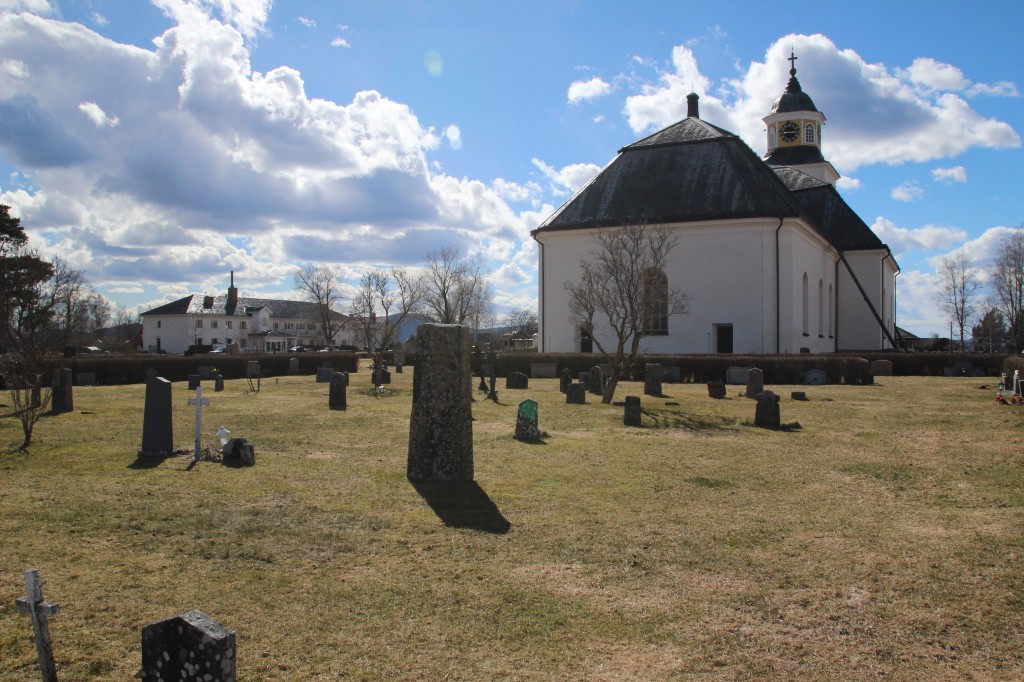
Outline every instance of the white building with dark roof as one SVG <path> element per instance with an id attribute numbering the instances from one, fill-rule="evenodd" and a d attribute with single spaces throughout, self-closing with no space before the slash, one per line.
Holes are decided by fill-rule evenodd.
<path id="1" fill-rule="evenodd" d="M 838 174 L 821 152 L 823 116 L 791 72 L 789 85 L 765 118 L 768 151 L 763 160 L 735 134 L 700 119 L 697 94 L 688 95 L 688 117 L 619 150 L 614 160 L 532 233 L 539 246 L 539 349 L 544 352 L 592 352 L 592 336 L 573 322 L 565 282 L 579 280 L 581 260 L 592 258 L 598 232 L 636 223 L 669 227 L 679 238 L 660 281 L 690 296 L 689 314 L 669 316 L 666 328 L 652 331 L 643 338 L 643 353 L 782 353 L 880 350 L 895 346 L 895 279 L 900 269 L 891 252 L 834 189 Z M 593 332 L 607 348 L 612 335 L 597 321 Z"/>
<path id="2" fill-rule="evenodd" d="M 356 323 L 354 319 L 335 311 L 330 311 L 331 318 L 337 323 L 337 331 L 331 341 L 324 338 L 319 305 L 310 302 L 242 297 L 234 285 L 233 272 L 227 294 L 216 296 L 193 294 L 142 313 L 143 327 L 143 348 L 148 351 L 182 353 L 192 346 L 225 346 L 236 343 L 243 351 L 281 352 L 298 345 L 314 347 L 356 345 Z"/>

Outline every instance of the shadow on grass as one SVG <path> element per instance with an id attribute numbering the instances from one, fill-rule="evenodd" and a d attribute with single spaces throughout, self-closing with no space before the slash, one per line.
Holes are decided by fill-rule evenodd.
<path id="1" fill-rule="evenodd" d="M 703 416 L 694 414 L 685 414 L 673 411 L 660 409 L 643 408 L 642 413 L 648 417 L 652 423 L 648 428 L 663 429 L 685 429 L 691 431 L 721 431 L 732 430 L 735 426 L 735 420 L 731 418 Z"/>
<path id="2" fill-rule="evenodd" d="M 497 534 L 506 534 L 512 526 L 482 488 L 475 482 L 451 482 L 410 480 L 412 485 L 446 526 L 454 528 L 463 528 Z"/>

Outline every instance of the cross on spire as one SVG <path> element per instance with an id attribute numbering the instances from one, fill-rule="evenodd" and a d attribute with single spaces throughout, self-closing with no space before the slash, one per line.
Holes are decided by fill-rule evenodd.
<path id="1" fill-rule="evenodd" d="M 798 58 L 796 57 L 794 52 L 791 47 L 791 55 L 788 59 L 791 63 L 790 75 L 795 77 L 796 71 L 795 66 L 795 62 Z"/>

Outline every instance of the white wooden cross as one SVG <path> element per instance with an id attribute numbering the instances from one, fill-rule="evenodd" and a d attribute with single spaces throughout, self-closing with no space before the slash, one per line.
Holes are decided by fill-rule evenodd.
<path id="1" fill-rule="evenodd" d="M 48 627 L 48 619 L 59 612 L 59 606 L 53 602 L 44 601 L 38 569 L 30 569 L 24 573 L 26 588 L 26 596 L 16 598 L 16 610 L 30 612 L 32 618 L 37 654 L 43 682 L 57 682 L 56 669 L 52 649 L 52 643 Z"/>
<path id="2" fill-rule="evenodd" d="M 199 462 L 201 455 L 201 434 L 202 412 L 202 406 L 210 404 L 210 400 L 202 397 L 202 389 L 201 385 L 196 388 L 196 397 L 188 399 L 188 405 L 196 405 L 195 438 L 195 448 L 193 462 Z"/>

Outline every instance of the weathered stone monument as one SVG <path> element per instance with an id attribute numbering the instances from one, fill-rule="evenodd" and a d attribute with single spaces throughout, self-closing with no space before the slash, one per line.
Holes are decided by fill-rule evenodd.
<path id="1" fill-rule="evenodd" d="M 555 378 L 557 375 L 557 367 L 556 363 L 531 363 L 531 378 Z"/>
<path id="2" fill-rule="evenodd" d="M 726 389 L 725 382 L 721 381 L 709 381 L 707 384 L 708 394 L 710 398 L 717 399 L 726 399 Z"/>
<path id="3" fill-rule="evenodd" d="M 474 476 L 471 403 L 470 339 L 468 330 L 465 326 L 424 323 L 418 327 L 416 338 L 416 370 L 413 376 L 413 390 L 407 470 L 409 480 L 458 481 L 472 481 Z"/>
<path id="4" fill-rule="evenodd" d="M 511 372 L 506 378 L 506 389 L 517 390 L 526 390 L 529 386 L 529 378 L 526 374 L 519 372 Z"/>
<path id="5" fill-rule="evenodd" d="M 315 383 L 329 383 L 331 379 L 331 375 L 333 374 L 333 368 L 325 367 L 321 367 L 317 369 Z"/>
<path id="6" fill-rule="evenodd" d="M 642 419 L 641 398 L 636 396 L 627 396 L 625 399 L 624 414 L 624 425 L 639 427 L 642 423 Z"/>
<path id="7" fill-rule="evenodd" d="M 791 394 L 791 399 L 795 401 L 807 401 L 808 399 L 806 395 L 806 392 L 802 391 L 793 391 Z"/>
<path id="8" fill-rule="evenodd" d="M 288 366 L 288 375 L 294 376 L 299 374 L 299 358 L 290 358 Z"/>
<path id="9" fill-rule="evenodd" d="M 214 377 L 214 388 L 215 392 L 222 392 L 224 389 L 224 376 L 218 373 Z"/>
<path id="10" fill-rule="evenodd" d="M 525 441 L 536 441 L 540 439 L 540 435 L 538 423 L 538 405 L 536 401 L 528 399 L 521 402 L 518 409 L 517 420 L 514 437 L 518 440 Z"/>
<path id="11" fill-rule="evenodd" d="M 141 679 L 145 682 L 168 682 L 172 680 L 209 680 L 219 682 L 236 682 L 236 634 L 200 611 L 191 611 L 143 627 L 141 637 L 142 659 Z"/>
<path id="12" fill-rule="evenodd" d="M 566 394 L 568 387 L 572 383 L 571 372 L 567 367 L 562 370 L 560 377 L 560 382 L 559 389 L 561 393 Z"/>
<path id="13" fill-rule="evenodd" d="M 815 368 L 809 370 L 804 373 L 804 385 L 824 385 L 828 383 L 826 372 L 820 369 Z"/>
<path id="14" fill-rule="evenodd" d="M 645 366 L 644 391 L 644 395 L 655 396 L 662 396 L 662 368 L 660 364 L 648 363 Z"/>
<path id="15" fill-rule="evenodd" d="M 201 378 L 199 374 L 190 374 L 188 377 L 188 390 L 196 390 L 201 384 Z"/>
<path id="16" fill-rule="evenodd" d="M 73 380 L 72 371 L 70 368 L 54 369 L 52 384 L 51 405 L 52 413 L 57 414 L 73 411 Z"/>
<path id="17" fill-rule="evenodd" d="M 329 409 L 343 411 L 347 410 L 347 374 L 340 372 L 334 372 L 331 376 L 329 391 Z"/>
<path id="18" fill-rule="evenodd" d="M 747 382 L 745 395 L 749 398 L 756 398 L 756 396 L 764 391 L 763 374 L 763 370 L 756 368 L 750 368 L 747 373 Z"/>
<path id="19" fill-rule="evenodd" d="M 768 390 L 760 393 L 756 396 L 755 421 L 755 426 L 775 429 L 780 428 L 781 424 L 779 401 L 779 396 Z"/>
<path id="20" fill-rule="evenodd" d="M 164 457 L 173 453 L 172 391 L 172 383 L 163 377 L 156 377 L 147 381 L 146 388 L 144 411 L 142 445 L 138 455 Z"/>
<path id="21" fill-rule="evenodd" d="M 725 383 L 731 385 L 742 385 L 747 383 L 748 374 L 750 367 L 729 367 L 726 371 Z"/>
<path id="22" fill-rule="evenodd" d="M 578 382 L 582 384 L 585 389 L 589 386 L 590 378 L 590 371 L 582 371 L 578 373 Z"/>
<path id="23" fill-rule="evenodd" d="M 577 383 L 573 383 L 568 386 L 566 392 L 566 404 L 586 404 L 586 386 L 581 382 Z"/>
<path id="24" fill-rule="evenodd" d="M 225 465 L 232 466 L 255 466 L 255 459 L 254 446 L 245 438 L 230 438 L 222 449 L 222 460 Z"/>
<path id="25" fill-rule="evenodd" d="M 588 389 L 590 393 L 597 395 L 603 395 L 605 386 L 605 379 L 604 372 L 600 366 L 595 366 L 590 371 L 588 379 Z"/>

